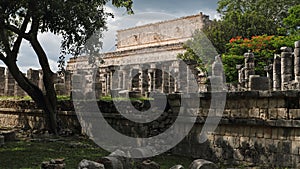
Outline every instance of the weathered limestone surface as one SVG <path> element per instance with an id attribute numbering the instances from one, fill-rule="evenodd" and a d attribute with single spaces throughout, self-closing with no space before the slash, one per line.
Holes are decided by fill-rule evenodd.
<path id="1" fill-rule="evenodd" d="M 175 20 L 165 21 L 157 23 L 144 25 L 123 30 L 119 30 L 117 36 L 118 41 L 117 46 L 117 51 L 141 48 L 144 47 L 149 47 L 153 46 L 171 44 L 180 42 L 184 42 L 190 38 L 191 38 L 195 30 L 202 29 L 209 20 L 208 16 L 204 15 L 201 13 L 199 14 L 185 17 L 176 19 Z"/>

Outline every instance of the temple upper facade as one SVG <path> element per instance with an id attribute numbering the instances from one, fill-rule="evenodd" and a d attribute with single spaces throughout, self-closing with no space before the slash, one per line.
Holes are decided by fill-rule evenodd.
<path id="1" fill-rule="evenodd" d="M 195 76 L 198 77 L 198 70 L 192 67 L 190 75 L 182 74 L 185 71 L 180 71 L 180 63 L 178 60 L 178 54 L 186 52 L 182 45 L 187 41 L 192 38 L 196 30 L 201 30 L 204 26 L 210 22 L 209 17 L 201 13 L 198 14 L 161 22 L 144 25 L 117 31 L 117 47 L 115 51 L 102 54 L 101 58 L 104 61 L 99 64 L 99 69 L 96 81 L 97 90 L 100 90 L 100 95 L 111 95 L 112 90 L 122 92 L 126 91 L 130 92 L 134 91 L 142 95 L 146 95 L 151 91 L 156 91 L 164 93 L 168 93 L 179 92 L 183 90 L 188 90 L 188 87 L 180 88 L 180 83 L 188 83 L 189 79 Z M 80 56 L 82 57 L 71 58 L 68 62 L 66 70 L 74 74 L 76 70 L 80 70 L 89 69 L 90 66 L 88 57 Z M 177 82 L 175 76 L 181 76 L 184 82 Z M 84 86 L 89 84 L 80 84 Z"/>

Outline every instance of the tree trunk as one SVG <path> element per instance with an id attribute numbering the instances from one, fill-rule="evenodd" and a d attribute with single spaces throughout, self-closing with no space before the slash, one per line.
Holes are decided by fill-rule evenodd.
<path id="1" fill-rule="evenodd" d="M 56 104 L 56 99 L 54 102 L 52 101 L 45 95 L 43 93 L 36 85 L 29 81 L 19 69 L 14 60 L 8 60 L 7 59 L 6 64 L 10 72 L 17 82 L 20 87 L 35 101 L 38 106 L 38 107 L 43 109 L 45 114 L 46 127 L 50 133 L 57 134 L 57 126 L 56 111 L 56 107 L 52 107 L 57 105 Z"/>

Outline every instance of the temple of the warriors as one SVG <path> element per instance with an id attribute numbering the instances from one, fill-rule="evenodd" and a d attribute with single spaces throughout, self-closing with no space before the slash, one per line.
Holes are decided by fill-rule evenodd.
<path id="1" fill-rule="evenodd" d="M 142 96 L 146 96 L 152 91 L 164 93 L 169 93 L 192 92 L 188 84 L 191 79 L 196 79 L 198 86 L 197 91 L 209 91 L 211 87 L 207 80 L 208 77 L 198 70 L 195 63 L 186 63 L 190 72 L 184 71 L 187 67 L 181 66 L 182 62 L 179 63 L 178 54 L 185 52 L 183 45 L 186 41 L 192 38 L 196 30 L 200 30 L 206 25 L 210 23 L 209 16 L 200 13 L 195 15 L 135 27 L 117 31 L 117 36 L 116 51 L 101 54 L 101 59 L 96 60 L 97 63 L 96 72 L 90 61 L 89 57 L 85 56 L 76 57 L 70 59 L 67 64 L 66 71 L 63 76 L 57 76 L 55 79 L 55 88 L 58 95 L 70 95 L 72 90 L 79 90 L 85 88 L 84 94 L 89 93 L 91 89 L 96 89 L 96 97 L 105 96 L 115 94 L 134 93 Z M 266 78 L 255 74 L 254 54 L 250 52 L 244 54 L 244 65 L 235 65 L 238 72 L 238 86 L 228 84 L 226 88 L 231 91 L 268 90 L 274 91 L 283 90 L 296 90 L 300 89 L 300 44 L 299 41 L 295 43 L 295 49 L 284 47 L 281 48 L 282 54 L 275 54 L 273 63 L 265 67 L 267 74 Z M 25 96 L 26 94 L 18 85 L 7 69 L 0 67 L 0 96 Z M 43 89 L 42 71 L 30 69 L 27 72 L 27 77 L 36 85 Z M 213 76 L 224 76 L 222 73 L 222 67 L 220 58 L 216 57 L 215 61 L 212 65 Z M 92 66 L 94 73 L 90 74 Z"/>

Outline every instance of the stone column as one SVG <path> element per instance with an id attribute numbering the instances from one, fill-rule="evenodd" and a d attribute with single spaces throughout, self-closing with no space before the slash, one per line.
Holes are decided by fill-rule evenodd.
<path id="1" fill-rule="evenodd" d="M 288 89 L 288 85 L 292 79 L 293 75 L 292 62 L 293 64 L 292 55 L 292 49 L 288 47 L 282 47 L 281 50 L 282 51 L 281 56 L 281 90 L 285 90 Z"/>
<path id="2" fill-rule="evenodd" d="M 296 41 L 295 43 L 294 56 L 294 67 L 295 81 L 298 83 L 300 83 L 300 41 Z"/>
<path id="3" fill-rule="evenodd" d="M 144 72 L 141 68 L 139 71 L 140 76 L 139 77 L 139 88 L 141 92 L 142 95 L 145 93 L 144 86 L 143 82 L 144 84 Z"/>
<path id="4" fill-rule="evenodd" d="M 0 67 L 0 96 L 4 96 L 5 81 L 5 68 L 4 67 Z"/>
<path id="5" fill-rule="evenodd" d="M 27 72 L 27 78 L 34 84 L 38 86 L 39 84 L 39 71 L 38 70 L 34 70 L 30 68 Z"/>
<path id="6" fill-rule="evenodd" d="M 280 55 L 275 54 L 274 56 L 273 71 L 273 89 L 274 91 L 281 90 L 281 60 Z"/>
<path id="7" fill-rule="evenodd" d="M 26 92 L 18 85 L 17 81 L 15 81 L 14 92 L 14 96 L 21 97 L 25 96 L 26 94 Z"/>
<path id="8" fill-rule="evenodd" d="M 70 71 L 65 71 L 64 76 L 64 82 L 66 90 L 66 95 L 70 96 L 71 92 L 72 85 L 71 82 L 72 84 L 71 80 L 72 74 Z M 39 81 L 39 85 L 41 83 L 40 79 Z"/>
<path id="9" fill-rule="evenodd" d="M 13 77 L 7 68 L 6 67 L 5 82 L 4 95 L 7 96 L 14 96 L 15 81 Z"/>
<path id="10" fill-rule="evenodd" d="M 154 70 L 150 69 L 148 71 L 149 82 L 148 80 L 148 91 L 151 92 L 152 90 L 153 84 L 152 86 L 153 78 L 153 71 Z"/>
<path id="11" fill-rule="evenodd" d="M 249 83 L 250 75 L 255 75 L 255 68 L 254 55 L 253 53 L 249 51 L 250 52 L 245 53 L 244 55 L 245 61 L 244 59 L 245 63 L 244 62 L 245 66 L 245 71 L 244 69 L 245 81 L 246 85 L 245 86 L 248 90 L 249 88 Z"/>
<path id="12" fill-rule="evenodd" d="M 273 64 L 268 65 L 270 66 L 265 66 L 264 69 L 267 73 L 267 77 L 269 80 L 269 89 L 272 89 L 273 87 Z"/>
<path id="13" fill-rule="evenodd" d="M 212 71 L 211 82 L 214 82 L 214 84 L 211 84 L 212 89 L 218 91 L 223 90 L 224 86 L 223 69 L 222 61 L 221 60 L 220 56 L 217 56 L 216 55 L 215 60 L 212 65 Z"/>
<path id="14" fill-rule="evenodd" d="M 39 78 L 38 85 L 40 89 L 44 92 L 45 92 L 45 89 L 43 79 L 43 72 L 41 68 L 39 71 Z M 71 93 L 71 88 L 70 91 Z"/>

